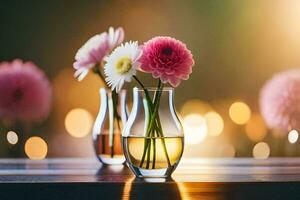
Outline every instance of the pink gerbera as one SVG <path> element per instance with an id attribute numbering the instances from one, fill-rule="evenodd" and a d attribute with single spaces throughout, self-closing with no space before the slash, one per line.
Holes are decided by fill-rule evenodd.
<path id="1" fill-rule="evenodd" d="M 143 54 L 140 60 L 141 64 L 141 70 L 146 72 L 151 73 L 154 78 L 159 78 L 164 83 L 170 83 L 173 87 L 177 87 L 180 84 L 181 80 L 187 80 L 192 72 L 192 67 L 194 63 L 193 57 L 191 53 L 187 48 L 185 44 L 180 41 L 170 37 L 154 37 L 143 45 Z"/>
<path id="2" fill-rule="evenodd" d="M 271 128 L 278 128 L 287 131 L 291 129 L 295 129 L 300 130 L 300 69 L 294 69 L 277 74 L 265 84 L 261 91 L 260 96 L 260 106 L 261 112 L 267 124 Z"/>
<path id="3" fill-rule="evenodd" d="M 111 27 L 110 27 L 108 32 L 104 32 L 100 34 L 98 34 L 89 39 L 78 51 L 75 56 L 75 60 L 76 60 L 73 65 L 73 66 L 76 70 L 75 74 L 75 77 L 78 77 L 78 80 L 82 80 L 88 73 L 90 69 L 94 67 L 97 63 L 101 63 L 104 57 L 112 50 L 117 46 L 123 42 L 124 38 L 124 32 L 123 28 L 120 27 L 115 30 Z"/>
<path id="4" fill-rule="evenodd" d="M 51 89 L 50 84 L 48 80 L 43 71 L 38 68 L 37 66 L 30 62 L 24 62 L 20 60 L 16 59 L 10 63 L 8 62 L 4 62 L 0 63 L 0 118 L 6 120 L 18 121 L 25 122 L 37 122 L 42 120 L 46 118 L 49 112 L 51 100 Z"/>

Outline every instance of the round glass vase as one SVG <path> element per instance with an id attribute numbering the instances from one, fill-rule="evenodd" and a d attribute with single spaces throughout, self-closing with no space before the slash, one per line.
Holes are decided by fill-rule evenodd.
<path id="1" fill-rule="evenodd" d="M 123 126 L 126 122 L 127 118 L 126 93 L 125 89 L 118 93 L 117 93 L 108 89 L 102 88 L 99 90 L 100 96 L 100 108 L 97 116 L 95 121 L 92 133 L 94 145 L 95 152 L 98 159 L 104 164 L 110 165 L 117 164 L 123 164 L 125 161 L 125 159 L 122 148 L 122 138 L 121 133 Z"/>
<path id="2" fill-rule="evenodd" d="M 123 148 L 127 164 L 137 177 L 153 178 L 168 177 L 170 176 L 177 166 L 181 158 L 184 147 L 184 138 L 183 129 L 174 107 L 174 88 L 165 88 L 161 90 L 150 88 L 146 90 L 135 88 L 133 90 L 133 106 L 127 122 L 122 132 L 123 144 Z"/>

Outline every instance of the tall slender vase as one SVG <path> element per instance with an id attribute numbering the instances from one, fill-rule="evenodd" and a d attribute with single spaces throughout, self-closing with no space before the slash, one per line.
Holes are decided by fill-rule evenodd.
<path id="1" fill-rule="evenodd" d="M 99 92 L 100 92 L 100 108 L 93 129 L 93 138 L 95 151 L 96 155 L 101 162 L 108 165 L 115 164 L 122 164 L 126 161 L 122 150 L 121 133 L 123 126 L 127 119 L 126 95 L 126 91 L 124 89 L 118 94 L 107 89 L 101 88 Z"/>
<path id="2" fill-rule="evenodd" d="M 133 106 L 130 115 L 122 133 L 123 139 L 123 148 L 127 164 L 137 177 L 169 177 L 175 169 L 181 158 L 184 147 L 183 129 L 175 110 L 174 105 L 174 88 L 168 88 L 160 90 L 150 88 L 145 92 L 143 89 L 133 88 Z"/>

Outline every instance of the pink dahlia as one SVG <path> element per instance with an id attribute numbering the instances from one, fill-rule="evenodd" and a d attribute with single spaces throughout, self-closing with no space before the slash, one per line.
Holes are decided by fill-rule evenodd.
<path id="1" fill-rule="evenodd" d="M 73 66 L 76 70 L 75 74 L 75 77 L 78 77 L 78 80 L 82 80 L 88 73 L 90 69 L 94 67 L 97 63 L 101 63 L 104 57 L 112 50 L 117 46 L 123 42 L 124 38 L 124 32 L 123 28 L 120 27 L 115 30 L 111 27 L 110 27 L 108 32 L 104 32 L 100 34 L 98 34 L 89 39 L 78 51 L 75 56 L 75 60 L 76 60 L 73 65 Z"/>
<path id="2" fill-rule="evenodd" d="M 265 84 L 261 90 L 260 97 L 260 106 L 261 112 L 267 124 L 271 128 L 278 128 L 287 131 L 291 129 L 295 129 L 300 130 L 300 69 L 294 69 L 277 74 Z"/>
<path id="3" fill-rule="evenodd" d="M 42 120 L 46 118 L 48 114 L 50 109 L 51 99 L 51 89 L 50 84 L 48 80 L 43 71 L 38 68 L 37 66 L 30 62 L 24 62 L 20 60 L 16 59 L 10 63 L 8 62 L 4 62 L 0 63 L 0 118 L 6 120 L 18 121 L 25 122 L 37 122 Z"/>
<path id="4" fill-rule="evenodd" d="M 154 37 L 143 45 L 143 54 L 140 60 L 141 64 L 141 70 L 146 72 L 151 73 L 154 78 L 159 78 L 164 83 L 170 83 L 173 87 L 177 87 L 180 84 L 181 80 L 187 80 L 192 72 L 192 67 L 194 64 L 193 56 L 187 48 L 185 44 L 180 41 L 170 37 Z"/>

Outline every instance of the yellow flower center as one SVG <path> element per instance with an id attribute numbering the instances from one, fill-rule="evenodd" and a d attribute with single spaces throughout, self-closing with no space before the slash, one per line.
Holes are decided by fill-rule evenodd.
<path id="1" fill-rule="evenodd" d="M 128 57 L 124 57 L 120 58 L 117 62 L 115 66 L 116 72 L 122 75 L 123 74 L 127 73 L 132 67 L 132 62 L 130 58 Z"/>

